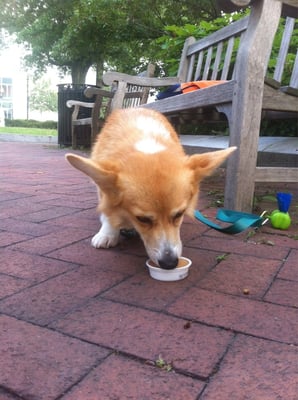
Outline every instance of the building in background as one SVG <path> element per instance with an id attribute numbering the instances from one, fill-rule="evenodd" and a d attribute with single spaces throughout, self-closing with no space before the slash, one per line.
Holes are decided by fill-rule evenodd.
<path id="1" fill-rule="evenodd" d="M 18 45 L 12 45 L 8 48 L 1 49 L 0 56 L 0 109 L 0 113 L 4 113 L 6 119 L 19 118 L 26 119 L 27 94 L 27 75 L 21 64 L 21 59 L 25 52 Z"/>
<path id="2" fill-rule="evenodd" d="M 12 93 L 12 89 L 13 85 L 12 78 L 10 77 L 6 77 L 0 76 L 0 95 L 1 123 L 4 115 L 5 118 L 12 119 L 13 117 L 13 112 Z"/>
<path id="3" fill-rule="evenodd" d="M 0 50 L 0 124 L 3 124 L 3 116 L 8 119 L 25 119 L 48 120 L 58 120 L 58 112 L 45 112 L 41 113 L 35 110 L 30 110 L 30 93 L 34 85 L 33 72 L 29 71 L 25 69 L 22 60 L 24 56 L 25 52 L 23 48 L 15 44 L 11 44 L 9 47 Z M 56 68 L 50 68 L 44 77 L 48 80 L 50 80 L 51 90 L 57 92 L 57 84 L 71 83 L 71 76 L 61 76 Z M 95 84 L 95 72 L 90 70 L 87 77 L 87 83 L 91 84 Z"/>

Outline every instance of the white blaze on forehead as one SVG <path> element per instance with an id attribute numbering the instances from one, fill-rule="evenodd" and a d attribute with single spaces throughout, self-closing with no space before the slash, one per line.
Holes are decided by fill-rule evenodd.
<path id="1" fill-rule="evenodd" d="M 165 146 L 153 138 L 146 138 L 141 140 L 135 144 L 135 149 L 139 151 L 144 153 L 151 154 L 157 153 L 162 151 L 165 150 Z"/>
<path id="2" fill-rule="evenodd" d="M 137 129 L 141 130 L 144 137 L 152 137 L 156 138 L 161 137 L 166 139 L 170 138 L 170 134 L 168 130 L 163 124 L 162 122 L 154 118 L 147 116 L 138 116 L 135 120 L 135 124 Z"/>
<path id="3" fill-rule="evenodd" d="M 137 150 L 144 153 L 151 154 L 157 153 L 162 151 L 166 148 L 163 144 L 158 141 L 159 138 L 168 139 L 170 138 L 170 134 L 166 127 L 158 120 L 151 117 L 143 116 L 138 116 L 135 120 L 135 124 L 138 129 L 142 132 L 143 139 L 142 139 L 134 145 Z"/>

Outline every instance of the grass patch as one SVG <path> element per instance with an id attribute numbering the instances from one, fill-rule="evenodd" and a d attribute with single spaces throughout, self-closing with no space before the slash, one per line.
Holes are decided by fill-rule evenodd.
<path id="1" fill-rule="evenodd" d="M 35 128 L 15 127 L 0 127 L 0 135 L 1 133 L 14 134 L 28 135 L 39 136 L 57 136 L 57 130 L 55 129 L 49 129 Z"/>

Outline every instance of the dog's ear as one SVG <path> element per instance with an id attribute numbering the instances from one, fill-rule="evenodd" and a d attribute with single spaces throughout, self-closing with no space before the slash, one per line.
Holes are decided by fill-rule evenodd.
<path id="1" fill-rule="evenodd" d="M 118 168 L 114 163 L 107 161 L 108 162 L 95 163 L 93 160 L 69 153 L 65 157 L 71 165 L 87 175 L 99 186 L 102 191 L 108 191 L 112 189 L 115 190 L 118 172 Z"/>
<path id="2" fill-rule="evenodd" d="M 229 147 L 228 149 L 211 152 L 201 154 L 197 154 L 189 157 L 187 161 L 188 167 L 192 169 L 195 173 L 196 180 L 199 181 L 208 176 L 219 166 L 220 166 L 229 155 L 237 149 L 237 147 Z"/>

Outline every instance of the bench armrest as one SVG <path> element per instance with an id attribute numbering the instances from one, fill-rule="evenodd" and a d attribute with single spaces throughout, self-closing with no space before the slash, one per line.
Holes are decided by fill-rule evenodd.
<path id="1" fill-rule="evenodd" d="M 73 122 L 78 120 L 79 112 L 81 107 L 86 108 L 92 109 L 92 125 L 97 133 L 98 128 L 97 125 L 98 116 L 100 115 L 100 111 L 102 107 L 104 98 L 112 98 L 114 94 L 113 92 L 96 87 L 87 87 L 84 92 L 84 95 L 89 98 L 95 97 L 95 102 L 87 102 L 76 100 L 68 100 L 66 103 L 67 107 L 72 108 L 73 106 L 72 118 Z M 104 111 L 105 115 L 107 111 Z"/>
<path id="2" fill-rule="evenodd" d="M 66 103 L 66 104 L 68 108 L 77 107 L 81 107 L 92 108 L 94 107 L 94 103 L 78 101 L 79 100 L 68 100 Z"/>
<path id="3" fill-rule="evenodd" d="M 100 97 L 105 97 L 112 98 L 114 93 L 109 90 L 104 89 L 97 87 L 87 87 L 84 92 L 84 95 L 89 98 L 92 98 L 93 96 Z"/>
<path id="4" fill-rule="evenodd" d="M 95 103 L 86 102 L 75 100 L 68 100 L 66 103 L 67 107 L 70 108 L 74 107 L 73 109 L 72 116 L 71 114 L 72 121 L 74 121 L 78 120 L 78 118 L 80 107 L 89 108 L 94 108 Z"/>

